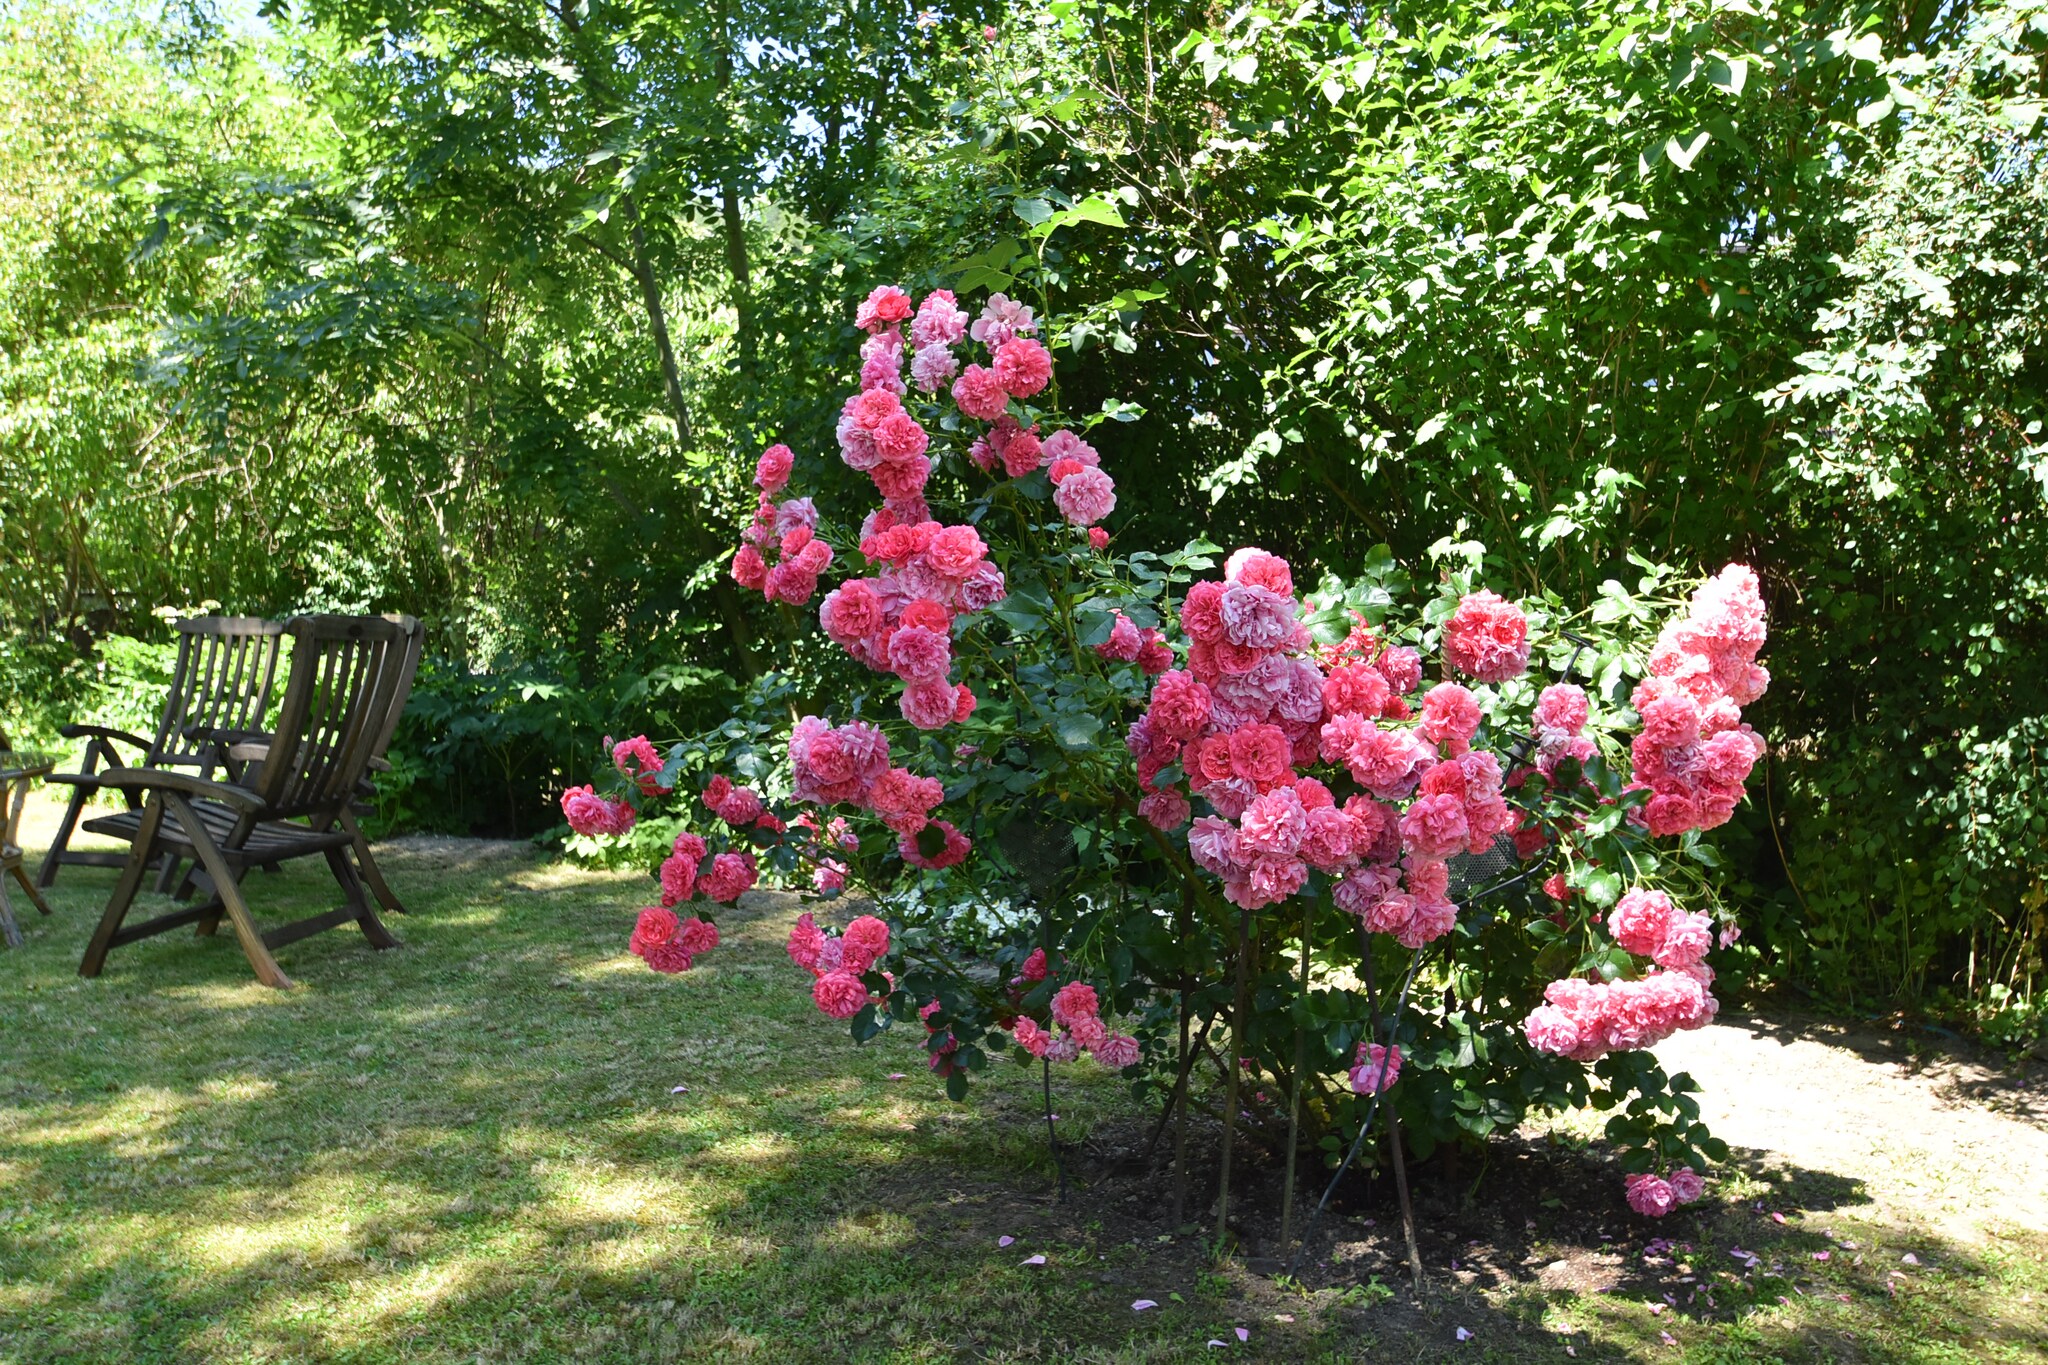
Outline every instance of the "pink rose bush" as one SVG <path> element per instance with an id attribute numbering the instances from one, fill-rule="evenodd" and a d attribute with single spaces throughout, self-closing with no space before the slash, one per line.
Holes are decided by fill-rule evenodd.
<path id="1" fill-rule="evenodd" d="M 785 946 L 814 1007 L 861 1042 L 914 1021 L 933 1075 L 954 1097 L 1003 1056 L 1037 1068 L 1086 1061 L 1170 1092 L 1191 1028 L 1231 1034 L 1206 1083 L 1237 1084 L 1221 1057 L 1242 1057 L 1248 1107 L 1300 1090 L 1310 1122 L 1356 1128 L 1381 1093 L 1419 1150 L 1512 1129 L 1531 1108 L 1615 1107 L 1630 1207 L 1656 1217 L 1703 1194 L 1702 1168 L 1725 1151 L 1676 1100 L 1691 1082 L 1664 1074 L 1647 1049 L 1716 1017 L 1711 954 L 1732 940 L 1697 840 L 1730 818 L 1763 745 L 1741 712 L 1763 694 L 1764 610 L 1756 575 L 1732 564 L 1680 603 L 1654 597 L 1626 620 L 1669 613 L 1653 642 L 1546 595 L 1502 598 L 1471 567 L 1440 572 L 1419 592 L 1381 551 L 1349 581 L 1258 548 L 1127 549 L 1105 524 L 1118 512 L 1108 431 L 1058 417 L 1063 335 L 1020 301 L 992 294 L 977 313 L 952 293 L 879 287 L 855 309 L 857 387 L 838 409 L 830 459 L 773 444 L 755 462 L 757 498 L 731 563 L 734 580 L 789 608 L 811 608 L 835 662 L 815 676 L 770 675 L 727 725 L 661 750 L 643 736 L 613 746 L 606 782 L 565 792 L 562 811 L 576 833 L 645 851 L 661 902 L 640 912 L 627 946 L 658 972 L 682 972 L 718 947 L 717 915 L 765 880 L 810 899 Z M 1234 972 L 1275 956 L 1312 958 L 1308 980 L 1263 968 L 1243 1018 L 1229 1015 Z"/>

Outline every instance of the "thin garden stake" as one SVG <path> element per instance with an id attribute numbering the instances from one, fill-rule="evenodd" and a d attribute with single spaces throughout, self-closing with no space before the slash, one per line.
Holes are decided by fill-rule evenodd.
<path id="1" fill-rule="evenodd" d="M 1292 1224 L 1295 1196 L 1300 1108 L 1305 1056 L 1306 1034 L 1299 1014 L 1296 1020 L 1286 1157 L 1282 1207 L 1281 1246 L 1292 1246 Z M 1298 1007 L 1305 1005 L 1310 982 L 1313 917 L 1316 899 L 1305 896 L 1300 951 L 1300 984 Z"/>
<path id="2" fill-rule="evenodd" d="M 1058 1181 L 1057 1192 L 1058 1201 L 1064 1202 L 1067 1190 L 1067 1184 L 1055 1128 L 1056 1117 L 1052 1110 L 1050 1091 L 1050 1059 L 1042 1058 L 1042 1079 L 1044 1111 L 1049 1147 L 1055 1166 Z"/>
<path id="3" fill-rule="evenodd" d="M 1402 1219 L 1403 1232 L 1413 1286 L 1420 1291 L 1424 1280 L 1424 1271 L 1419 1249 L 1412 1204 L 1405 1172 L 1405 1159 L 1395 1107 L 1389 1102 L 1382 1111 L 1387 1127 L 1391 1161 Z M 1377 1004 L 1375 963 L 1368 942 L 1364 960 L 1365 978 L 1369 1005 L 1377 1031 L 1379 1017 Z M 1389 1040 L 1390 1047 L 1394 1031 L 1390 1027 Z M 1361 925 L 1361 939 L 1367 937 Z"/>
<path id="4" fill-rule="evenodd" d="M 1303 1230 L 1302 1239 L 1305 1244 L 1335 1191 L 1361 1148 L 1366 1136 L 1371 1130 L 1385 1086 L 1385 1078 L 1391 1055 L 1389 1051 L 1383 1054 L 1378 1076 L 1374 1078 L 1373 1090 L 1365 1120 Z M 1397 1027 L 1400 1014 L 1405 1008 L 1410 988 L 1420 964 L 1427 953 L 1427 947 L 1415 950 L 1404 981 L 1399 1000 L 1391 1019 L 1393 1025 Z M 1288 1270 L 1291 1274 L 1300 1251 L 1297 1247 L 1290 1255 Z M 1393 1035 L 1390 1027 L 1389 1042 Z"/>
<path id="5" fill-rule="evenodd" d="M 1241 1067 L 1238 1060 L 1244 1048 L 1247 1007 L 1251 924 L 1251 912 L 1245 909 L 1241 914 L 1235 979 L 1230 1051 L 1224 1058 L 1227 1068 L 1224 1125 L 1216 1225 L 1219 1246 L 1227 1234 L 1231 1175 L 1240 1086 Z"/>
<path id="6" fill-rule="evenodd" d="M 1189 1034 L 1191 1010 L 1187 988 L 1182 986 L 1179 1030 L 1180 1067 L 1175 1099 L 1176 1115 L 1173 1222 L 1176 1229 L 1184 1226 L 1187 1185 L 1188 1090 L 1189 1073 L 1193 1058 L 1190 1048 Z"/>

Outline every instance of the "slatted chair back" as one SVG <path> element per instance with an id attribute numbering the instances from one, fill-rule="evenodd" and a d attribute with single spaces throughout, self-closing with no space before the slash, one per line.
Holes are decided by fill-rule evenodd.
<path id="1" fill-rule="evenodd" d="M 416 618 L 398 614 L 388 614 L 381 619 L 398 624 L 408 632 L 400 665 L 399 683 L 392 696 L 385 716 L 379 726 L 371 752 L 373 758 L 381 758 L 385 755 L 409 698 L 423 651 L 425 633 L 423 624 Z"/>
<path id="2" fill-rule="evenodd" d="M 217 753 L 214 736 L 219 732 L 262 730 L 287 632 L 284 623 L 249 617 L 204 616 L 177 621 L 179 648 L 172 681 L 144 766 L 210 768 Z"/>
<path id="3" fill-rule="evenodd" d="M 409 644 L 419 627 L 413 619 L 321 615 L 296 618 L 288 623 L 294 656 L 273 736 L 259 770 L 245 778 L 245 785 L 264 800 L 266 819 L 286 819 L 305 814 L 330 816 L 352 799 L 387 723 L 395 725 L 392 703 L 402 689 L 408 689 L 419 652 Z"/>

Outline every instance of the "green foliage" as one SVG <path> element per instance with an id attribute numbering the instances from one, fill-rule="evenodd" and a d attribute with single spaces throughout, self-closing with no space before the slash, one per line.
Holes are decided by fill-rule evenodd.
<path id="1" fill-rule="evenodd" d="M 1588 598 L 1636 552 L 1676 564 L 1756 563 L 1771 593 L 1780 681 L 1758 718 L 1775 740 L 1763 812 L 1730 847 L 1767 963 L 1856 1001 L 2041 996 L 2048 868 L 2034 775 L 2043 744 L 2043 190 L 2044 16 L 2038 0 L 1903 5 L 1627 0 L 1615 5 L 1131 6 L 1109 0 L 456 6 L 313 0 L 231 33 L 201 4 L 155 13 L 24 0 L 0 34 L 0 686 L 0 723 L 43 733 L 87 701 L 98 640 L 150 633 L 153 607 L 205 598 L 268 615 L 314 605 L 415 612 L 458 672 L 602 679 L 670 659 L 744 679 L 789 661 L 790 625 L 733 595 L 720 575 L 755 452 L 774 431 L 808 464 L 831 459 L 836 387 L 859 342 L 834 304 L 879 282 L 1011 291 L 1069 319 L 1056 384 L 1124 485 L 1115 532 L 1132 543 L 1259 543 L 1301 564 L 1350 569 L 1379 544 L 1417 564 L 1440 542 L 1487 541 L 1498 581 Z M 542 811 L 560 762 L 473 760 L 464 791 L 494 770 L 521 774 L 507 807 Z"/>

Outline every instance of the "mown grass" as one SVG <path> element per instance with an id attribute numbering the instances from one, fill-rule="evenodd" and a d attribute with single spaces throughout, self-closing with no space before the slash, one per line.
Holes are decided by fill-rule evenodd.
<path id="1" fill-rule="evenodd" d="M 1650 1311 L 1687 1257 L 1645 1265 L 1640 1244 L 1547 1233 L 1528 1267 L 1488 1278 L 1440 1271 L 1436 1293 L 1413 1301 L 1385 1246 L 1293 1282 L 1276 1280 L 1126 1213 L 1112 1178 L 1054 1204 L 1033 1075 L 1001 1067 L 955 1106 L 921 1075 L 921 1048 L 901 1037 L 858 1049 L 817 1012 L 779 948 L 792 908 L 770 897 L 725 920 L 726 944 L 686 977 L 660 978 L 622 951 L 639 879 L 567 869 L 516 848 L 453 845 L 389 862 L 415 913 L 393 921 L 406 947 L 377 955 L 349 928 L 291 946 L 280 957 L 301 988 L 281 994 L 255 984 L 231 939 L 173 935 L 117 950 L 103 978 L 80 981 L 75 962 L 112 874 L 69 869 L 24 949 L 0 956 L 4 1107 L 0 1109 L 0 1361 L 1173 1361 L 1235 1356 L 1265 1360 L 2033 1360 L 2047 1358 L 2048 1262 L 2037 1242 L 1973 1249 L 1926 1246 L 1900 1287 L 1891 1230 L 1859 1224 L 1846 1201 L 1826 1225 L 1871 1251 L 1860 1266 L 1804 1219 L 1779 1228 L 1750 1206 L 1779 1187 L 1739 1184 L 1716 1210 L 1663 1231 L 1700 1240 L 1686 1267 L 1715 1300 Z M 1121 1085 L 1075 1067 L 1057 1101 L 1068 1134 L 1108 1131 L 1139 1118 Z M 273 914 L 329 900 L 325 870 L 301 865 L 252 888 Z M 1539 1265 L 1560 1256 L 1613 1262 L 1610 1291 L 1544 1285 Z M 1765 1260 L 1746 1276 L 1715 1249 L 1733 1234 Z M 1531 1208 L 1530 1225 L 1575 1213 Z"/>

